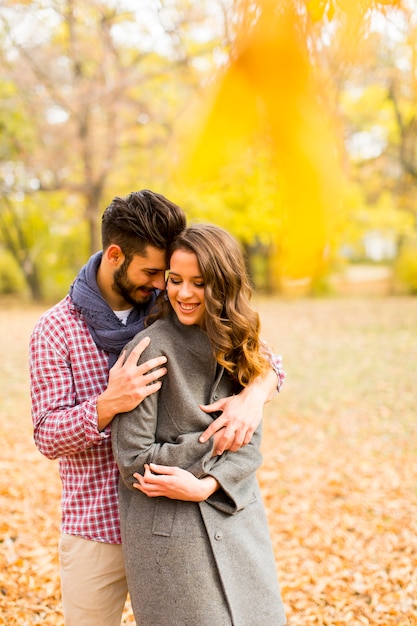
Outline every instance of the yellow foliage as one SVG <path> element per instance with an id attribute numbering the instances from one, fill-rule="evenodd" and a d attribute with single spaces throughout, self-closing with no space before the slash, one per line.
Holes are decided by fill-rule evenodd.
<path id="1" fill-rule="evenodd" d="M 308 47 L 309 23 L 330 21 L 337 17 L 339 43 L 344 63 L 358 60 L 371 9 L 383 11 L 401 4 L 401 0 L 306 0 L 305 5 L 309 15 L 292 1 L 258 0 L 259 17 L 252 29 L 242 26 L 229 62 L 208 90 L 202 91 L 198 114 L 188 116 L 186 147 L 180 174 L 187 187 L 212 189 L 214 179 L 223 180 L 219 187 L 225 187 L 224 178 L 239 191 L 239 163 L 250 147 L 255 147 L 264 141 L 270 154 L 271 174 L 266 178 L 274 180 L 273 188 L 268 189 L 269 199 L 279 217 L 279 228 L 271 234 L 278 252 L 274 274 L 285 278 L 298 279 L 319 276 L 326 265 L 329 253 L 346 218 L 346 181 L 340 163 L 339 141 L 330 110 L 332 100 L 331 85 L 323 86 L 319 67 L 313 63 Z M 243 18 L 240 24 L 248 24 Z"/>
<path id="2" fill-rule="evenodd" d="M 280 274 L 292 278 L 311 276 L 318 272 L 324 261 L 328 235 L 328 215 L 340 202 L 340 193 L 342 188 L 337 149 L 325 103 L 325 94 L 321 91 L 318 77 L 312 70 L 300 22 L 301 16 L 295 12 L 292 2 L 284 2 L 277 11 L 275 1 L 264 0 L 258 22 L 250 33 L 240 33 L 236 51 L 226 69 L 215 84 L 197 121 L 197 126 L 189 126 L 190 133 L 197 138 L 187 144 L 189 152 L 183 164 L 182 176 L 193 184 L 221 175 L 222 169 L 231 163 L 238 161 L 242 152 L 264 134 L 271 147 L 271 166 L 275 179 L 274 201 L 284 225 L 278 234 Z"/>

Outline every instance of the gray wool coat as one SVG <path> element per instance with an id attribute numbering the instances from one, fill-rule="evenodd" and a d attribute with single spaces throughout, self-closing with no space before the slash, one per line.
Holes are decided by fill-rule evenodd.
<path id="1" fill-rule="evenodd" d="M 250 444 L 238 451 L 212 457 L 212 439 L 203 445 L 197 440 L 215 416 L 205 414 L 198 406 L 230 395 L 236 390 L 222 368 L 215 361 L 207 335 L 197 326 L 183 326 L 172 312 L 168 318 L 156 321 L 150 328 L 138 334 L 128 347 L 129 351 L 145 336 L 150 336 L 152 342 L 141 357 L 140 363 L 162 354 L 168 357 L 168 372 L 162 379 L 162 389 L 147 398 L 133 411 L 116 416 L 112 424 L 112 442 L 114 454 L 120 470 L 119 496 L 122 536 L 129 590 L 136 622 L 142 626 L 282 626 L 286 621 L 276 575 L 276 566 L 265 513 L 256 475 L 262 459 L 259 449 L 261 433 L 258 427 Z M 187 502 L 160 497 L 148 497 L 132 487 L 134 472 L 144 473 L 144 464 L 149 462 L 182 467 L 198 477 L 215 476 L 221 488 L 202 503 Z"/>

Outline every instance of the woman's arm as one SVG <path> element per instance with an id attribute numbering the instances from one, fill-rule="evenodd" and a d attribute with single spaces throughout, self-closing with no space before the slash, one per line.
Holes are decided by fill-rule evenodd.
<path id="1" fill-rule="evenodd" d="M 256 431 L 249 445 L 242 448 L 235 453 L 226 452 L 221 457 L 217 457 L 206 475 L 198 478 L 190 471 L 177 467 L 170 467 L 154 464 L 146 465 L 144 476 L 135 472 L 134 477 L 138 482 L 132 486 L 150 497 L 164 496 L 168 498 L 198 502 L 205 501 L 226 513 L 232 514 L 242 509 L 253 499 L 254 481 L 256 471 L 262 463 L 262 457 L 259 451 L 259 446 L 261 435 L 259 427 Z"/>
<path id="2" fill-rule="evenodd" d="M 149 497 L 157 497 L 162 496 L 177 500 L 200 502 L 207 500 L 220 486 L 217 480 L 211 476 L 206 476 L 201 478 L 197 478 L 190 472 L 178 467 L 171 467 L 160 465 L 152 464 L 150 466 L 145 464 L 145 472 L 143 476 L 137 473 L 133 476 L 139 481 L 133 485 L 137 489 Z"/>

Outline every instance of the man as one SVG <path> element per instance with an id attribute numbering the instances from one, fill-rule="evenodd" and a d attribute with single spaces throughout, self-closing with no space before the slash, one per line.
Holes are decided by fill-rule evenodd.
<path id="1" fill-rule="evenodd" d="M 159 380 L 167 371 L 162 356 L 137 367 L 139 357 L 149 342 L 143 339 L 125 361 L 122 348 L 142 328 L 158 291 L 165 288 L 166 250 L 186 225 L 183 210 L 160 194 L 145 190 L 129 194 L 126 198 L 115 197 L 102 216 L 102 252 L 93 255 L 78 275 L 65 298 L 42 316 L 35 327 L 30 342 L 30 364 L 32 407 L 35 442 L 42 454 L 52 459 L 58 458 L 63 489 L 60 552 L 62 597 L 66 626 L 120 626 L 127 590 L 121 545 L 117 496 L 118 473 L 111 446 L 111 421 L 116 414 L 130 411 L 162 385 Z M 216 434 L 218 454 L 226 449 L 236 450 L 249 441 L 261 418 L 264 403 L 273 396 L 280 381 L 280 371 L 271 369 L 270 375 L 255 382 L 240 394 L 205 407 L 206 412 L 223 411 L 203 435 L 206 439 Z M 167 468 L 166 474 L 154 478 L 161 481 L 166 497 L 175 497 L 179 489 L 186 495 L 183 472 L 176 472 L 176 468 Z"/>

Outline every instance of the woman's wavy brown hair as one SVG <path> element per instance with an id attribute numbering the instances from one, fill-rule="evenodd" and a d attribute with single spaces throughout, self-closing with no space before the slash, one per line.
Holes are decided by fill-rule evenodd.
<path id="1" fill-rule="evenodd" d="M 252 293 L 241 247 L 235 239 L 223 229 L 211 224 L 197 224 L 187 228 L 177 237 L 169 251 L 169 257 L 177 250 L 184 250 L 195 254 L 204 280 L 206 313 L 204 319 L 205 329 L 212 344 L 216 361 L 229 372 L 230 376 L 242 386 L 247 386 L 256 376 L 265 374 L 269 366 L 262 353 L 262 344 L 259 336 L 260 326 L 259 316 L 250 303 Z M 159 301 L 159 318 L 165 315 L 171 306 L 165 297 L 164 305 Z"/>

